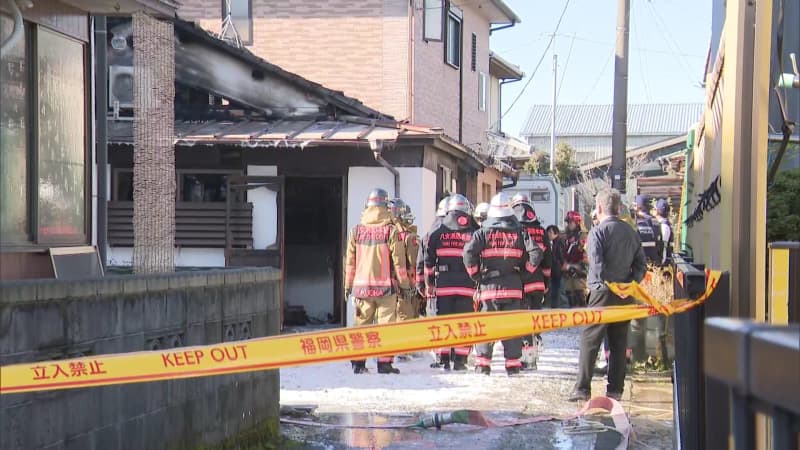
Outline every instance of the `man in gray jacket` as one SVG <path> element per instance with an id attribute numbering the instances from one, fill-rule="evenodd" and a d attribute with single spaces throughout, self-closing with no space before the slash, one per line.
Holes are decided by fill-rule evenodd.
<path id="1" fill-rule="evenodd" d="M 638 233 L 628 224 L 618 217 L 621 205 L 620 193 L 614 189 L 604 189 L 597 194 L 596 202 L 599 224 L 591 229 L 587 243 L 587 250 L 589 262 L 587 283 L 589 288 L 588 307 L 602 307 L 629 304 L 631 300 L 625 300 L 612 293 L 605 282 L 623 282 L 642 281 L 646 271 L 646 259 Z M 577 401 L 588 400 L 591 396 L 591 381 L 598 351 L 603 340 L 607 335 L 610 350 L 606 396 L 620 400 L 624 388 L 627 338 L 629 321 L 610 324 L 596 324 L 585 327 L 581 335 L 578 378 L 573 393 L 568 400 Z"/>

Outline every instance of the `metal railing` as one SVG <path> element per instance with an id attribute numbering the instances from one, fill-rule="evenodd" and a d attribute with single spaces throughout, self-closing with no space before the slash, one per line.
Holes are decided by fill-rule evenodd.
<path id="1" fill-rule="evenodd" d="M 706 319 L 704 328 L 703 357 L 704 373 L 708 377 L 725 385 L 730 404 L 729 425 L 730 434 L 716 435 L 718 447 L 726 447 L 729 441 L 733 450 L 756 449 L 756 412 L 769 415 L 771 428 L 768 432 L 769 448 L 780 450 L 797 450 L 800 442 L 800 353 L 800 325 L 778 326 L 738 319 L 717 317 Z M 707 405 L 713 413 L 716 405 Z"/>

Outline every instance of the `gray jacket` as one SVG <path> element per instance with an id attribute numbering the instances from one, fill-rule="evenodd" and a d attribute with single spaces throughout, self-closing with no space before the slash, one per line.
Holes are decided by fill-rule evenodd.
<path id="1" fill-rule="evenodd" d="M 601 223 L 591 229 L 587 242 L 587 250 L 589 262 L 587 283 L 590 289 L 595 290 L 606 289 L 605 282 L 622 282 L 641 281 L 644 277 L 646 270 L 646 259 L 637 230 L 617 217 L 606 217 Z"/>

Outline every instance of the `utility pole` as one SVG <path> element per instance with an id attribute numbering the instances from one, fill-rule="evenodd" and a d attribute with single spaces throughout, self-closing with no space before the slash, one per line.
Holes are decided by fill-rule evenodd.
<path id="1" fill-rule="evenodd" d="M 553 53 L 553 96 L 551 120 L 551 133 L 550 140 L 551 138 L 550 159 L 550 173 L 555 174 L 555 159 L 556 151 L 555 153 L 556 141 L 556 115 L 557 93 L 557 54 Z"/>
<path id="2" fill-rule="evenodd" d="M 616 48 L 614 86 L 613 120 L 612 127 L 612 155 L 611 168 L 612 186 L 624 194 L 626 189 L 626 151 L 627 115 L 628 63 L 629 26 L 630 8 L 630 0 L 618 0 Z"/>

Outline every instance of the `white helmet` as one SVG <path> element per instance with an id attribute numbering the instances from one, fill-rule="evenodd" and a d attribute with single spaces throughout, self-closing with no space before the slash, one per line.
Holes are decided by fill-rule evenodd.
<path id="1" fill-rule="evenodd" d="M 487 219 L 487 214 L 490 207 L 489 203 L 482 202 L 477 205 L 474 210 L 473 215 L 476 219 L 483 220 Z"/>
<path id="2" fill-rule="evenodd" d="M 454 211 L 459 211 L 469 215 L 472 213 L 472 206 L 468 199 L 464 196 L 460 194 L 455 194 L 450 196 L 448 201 L 447 208 L 447 212 Z"/>
<path id="3" fill-rule="evenodd" d="M 436 212 L 436 216 L 439 217 L 445 217 L 447 212 L 447 208 L 449 197 L 444 197 L 438 204 Z"/>
<path id="4" fill-rule="evenodd" d="M 495 195 L 491 200 L 489 209 L 487 213 L 487 217 L 492 218 L 497 218 L 513 216 L 514 214 L 511 208 L 511 197 L 507 194 L 502 192 Z"/>

